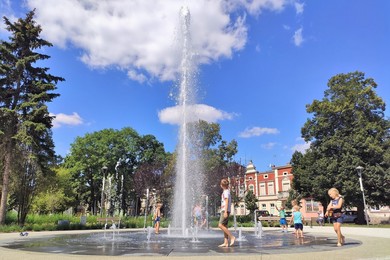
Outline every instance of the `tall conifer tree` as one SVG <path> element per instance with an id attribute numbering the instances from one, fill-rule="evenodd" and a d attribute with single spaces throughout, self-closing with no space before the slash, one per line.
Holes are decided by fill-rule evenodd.
<path id="1" fill-rule="evenodd" d="M 54 145 L 52 139 L 51 130 L 53 117 L 50 116 L 46 104 L 59 95 L 52 92 L 57 88 L 56 84 L 65 79 L 48 74 L 49 68 L 37 66 L 37 63 L 50 58 L 50 56 L 36 52 L 39 49 L 53 46 L 50 42 L 40 38 L 41 28 L 34 20 L 35 10 L 26 14 L 26 18 L 11 22 L 8 18 L 4 17 L 6 28 L 10 33 L 9 41 L 0 41 L 0 48 L 0 163 L 2 175 L 0 210 L 0 224 L 4 224 L 11 184 L 11 180 L 21 186 L 19 190 L 27 193 L 16 199 L 23 199 L 18 202 L 19 214 L 19 222 L 23 224 L 31 199 L 31 195 L 36 185 L 36 176 L 47 171 L 49 162 L 54 159 Z"/>

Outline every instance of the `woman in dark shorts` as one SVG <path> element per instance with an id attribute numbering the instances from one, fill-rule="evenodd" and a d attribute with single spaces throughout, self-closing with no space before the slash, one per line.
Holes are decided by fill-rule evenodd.
<path id="1" fill-rule="evenodd" d="M 325 215 L 326 217 L 330 217 L 331 223 L 333 223 L 334 229 L 337 235 L 338 240 L 337 245 L 338 246 L 342 246 L 345 242 L 345 237 L 342 235 L 341 230 L 341 224 L 343 223 L 343 219 L 342 208 L 344 202 L 342 197 L 340 196 L 339 192 L 336 188 L 333 188 L 329 189 L 328 194 L 331 198 L 332 199 L 329 204 L 327 208 L 327 211 Z"/>

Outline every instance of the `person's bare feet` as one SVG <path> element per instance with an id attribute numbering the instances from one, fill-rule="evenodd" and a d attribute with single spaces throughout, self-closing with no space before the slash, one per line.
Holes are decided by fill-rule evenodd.
<path id="1" fill-rule="evenodd" d="M 233 246 L 235 242 L 235 239 L 237 239 L 233 236 L 230 242 L 230 246 Z"/>
<path id="2" fill-rule="evenodd" d="M 224 244 L 226 243 L 220 245 L 217 247 L 228 247 L 228 244 Z"/>

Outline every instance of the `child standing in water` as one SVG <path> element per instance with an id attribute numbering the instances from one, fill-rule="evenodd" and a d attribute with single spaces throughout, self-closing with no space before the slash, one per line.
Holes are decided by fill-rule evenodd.
<path id="1" fill-rule="evenodd" d="M 280 220 L 280 224 L 282 231 L 283 232 L 287 232 L 287 225 L 286 216 L 285 207 L 283 206 L 281 206 L 280 210 L 276 205 L 276 209 L 279 213 Z"/>
<path id="2" fill-rule="evenodd" d="M 295 210 L 295 206 L 298 206 L 298 210 L 299 208 L 299 207 L 298 203 L 296 199 L 294 199 L 291 201 L 292 209 L 292 215 Z M 297 233 L 294 227 L 294 231 L 293 234 L 295 237 Z"/>
<path id="3" fill-rule="evenodd" d="M 342 235 L 341 230 L 341 225 L 343 222 L 342 207 L 344 202 L 342 197 L 340 196 L 339 192 L 336 188 L 332 188 L 328 190 L 328 194 L 330 197 L 332 199 L 327 207 L 327 210 L 325 216 L 329 216 L 330 218 L 331 223 L 333 223 L 334 229 L 337 235 L 338 240 L 337 245 L 338 246 L 342 246 L 345 242 L 345 237 Z"/>
<path id="4" fill-rule="evenodd" d="M 291 217 L 290 222 L 290 224 L 294 223 L 295 233 L 296 238 L 303 238 L 303 219 L 304 219 L 302 214 L 298 205 L 295 205 L 293 209 L 294 210 Z"/>
<path id="5" fill-rule="evenodd" d="M 221 213 L 219 222 L 218 226 L 224 233 L 224 243 L 218 246 L 221 247 L 228 247 L 229 245 L 229 238 L 230 240 L 230 246 L 234 246 L 235 238 L 228 229 L 228 218 L 230 214 L 231 202 L 231 197 L 229 187 L 229 181 L 226 179 L 222 179 L 220 183 L 220 187 L 224 190 L 221 196 Z"/>
<path id="6" fill-rule="evenodd" d="M 155 234 L 159 234 L 160 223 L 161 219 L 161 209 L 162 205 L 161 203 L 157 203 L 153 218 L 154 218 L 154 224 L 155 230 Z"/>

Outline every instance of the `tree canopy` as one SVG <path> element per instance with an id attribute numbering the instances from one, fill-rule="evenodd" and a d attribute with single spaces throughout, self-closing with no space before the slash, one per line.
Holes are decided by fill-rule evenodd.
<path id="1" fill-rule="evenodd" d="M 41 27 L 34 22 L 34 11 L 30 11 L 24 19 L 21 18 L 12 23 L 8 18 L 4 17 L 6 29 L 10 34 L 9 41 L 0 41 L 0 48 L 0 163 L 2 175 L 2 184 L 0 208 L 0 224 L 4 223 L 9 192 L 13 193 L 15 199 L 18 206 L 19 223 L 23 223 L 31 202 L 32 195 L 37 186 L 37 179 L 39 175 L 50 173 L 49 165 L 55 160 L 54 147 L 51 130 L 53 117 L 49 115 L 47 104 L 60 95 L 52 92 L 57 89 L 56 84 L 65 79 L 49 74 L 49 68 L 36 66 L 41 61 L 49 59 L 48 55 L 37 52 L 39 49 L 52 46 L 52 44 L 40 37 Z M 19 188 L 13 192 L 12 187 Z"/>
<path id="2" fill-rule="evenodd" d="M 75 207 L 79 205 L 88 205 L 88 210 L 95 215 L 99 212 L 102 193 L 103 179 L 109 176 L 115 176 L 115 181 L 120 181 L 118 174 L 124 177 L 123 186 L 118 190 L 116 196 L 123 199 L 119 202 L 121 210 L 125 211 L 130 208 L 130 204 L 134 205 L 136 196 L 140 197 L 144 194 L 144 189 L 158 184 L 166 163 L 166 154 L 162 143 L 158 142 L 154 136 L 149 135 L 141 136 L 132 128 L 127 127 L 120 130 L 106 129 L 85 135 L 84 137 L 78 137 L 72 145 L 69 155 L 65 157 L 64 167 L 68 168 L 73 176 L 72 180 L 77 196 Z M 103 169 L 105 166 L 107 170 Z"/>
<path id="3" fill-rule="evenodd" d="M 306 197 L 313 197 L 325 204 L 329 199 L 326 191 L 332 187 L 336 187 L 344 197 L 347 206 L 356 206 L 362 211 L 362 199 L 356 167 L 363 166 L 363 185 L 366 192 L 368 205 L 385 205 L 390 199 L 390 161 L 389 138 L 390 122 L 384 116 L 385 102 L 374 92 L 377 85 L 373 79 L 365 77 L 363 72 L 352 72 L 352 73 L 336 75 L 329 80 L 327 89 L 322 100 L 314 100 L 307 108 L 307 112 L 313 115 L 307 120 L 302 129 L 302 136 L 307 142 L 311 142 L 310 147 L 305 153 L 295 152 L 292 158 L 292 162 L 294 178 L 293 185 L 297 192 Z"/>

